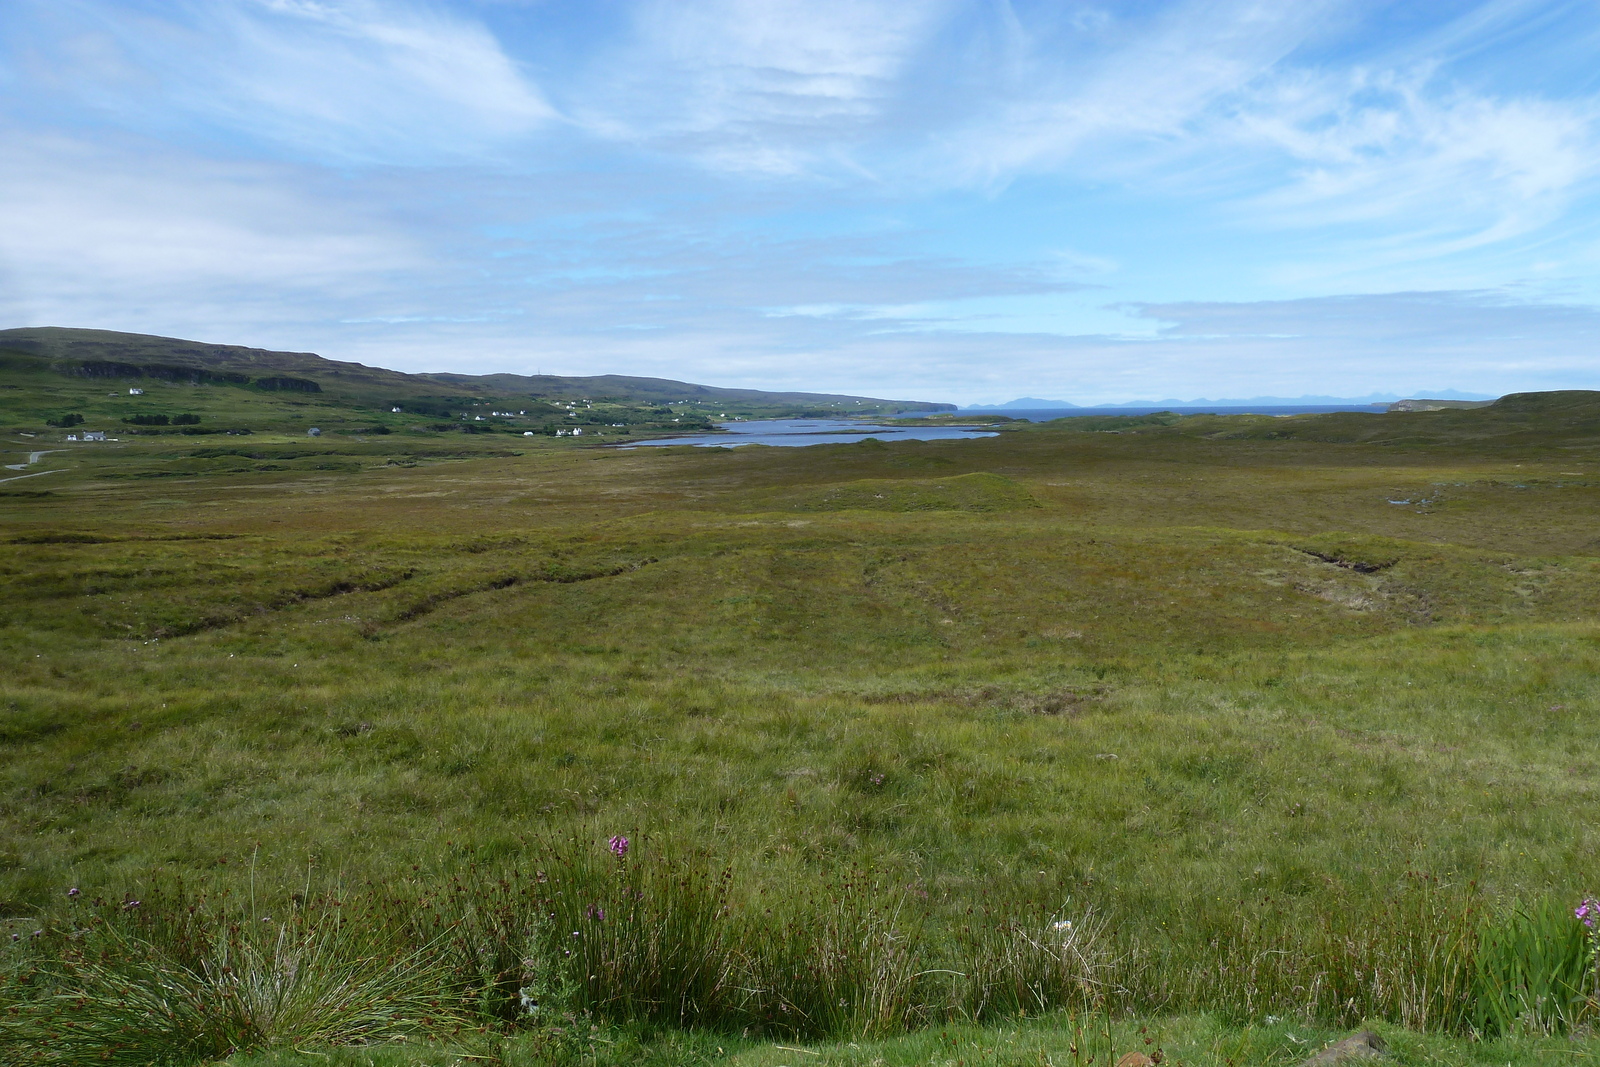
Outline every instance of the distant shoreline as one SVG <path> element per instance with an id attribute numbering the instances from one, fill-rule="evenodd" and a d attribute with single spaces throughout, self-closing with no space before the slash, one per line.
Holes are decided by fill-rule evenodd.
<path id="1" fill-rule="evenodd" d="M 1359 404 L 1354 403 L 1327 405 L 1259 405 L 1237 406 L 1230 405 L 1190 406 L 1153 405 L 1130 407 L 1095 407 L 1020 409 L 962 409 L 958 412 L 904 413 L 899 418 L 923 418 L 933 416 L 951 416 L 981 419 L 1002 416 L 1030 422 L 1050 421 L 1061 418 L 1139 416 L 1167 412 L 1182 415 L 1212 414 L 1217 415 L 1285 415 L 1348 412 L 1382 413 L 1390 406 L 1386 403 Z"/>

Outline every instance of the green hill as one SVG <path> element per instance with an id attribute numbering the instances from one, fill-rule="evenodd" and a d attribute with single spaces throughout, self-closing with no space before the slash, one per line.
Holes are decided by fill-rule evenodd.
<path id="1" fill-rule="evenodd" d="M 33 372 L 103 384 L 108 381 L 151 382 L 196 386 L 226 386 L 270 393 L 327 394 L 328 401 L 380 411 L 399 406 L 403 412 L 433 416 L 476 414 L 472 408 L 527 407 L 528 401 L 601 402 L 615 421 L 645 422 L 653 414 L 683 430 L 682 417 L 774 417 L 849 413 L 867 414 L 950 409 L 952 405 L 828 394 L 782 393 L 712 387 L 663 379 L 608 375 L 585 377 L 405 373 L 301 352 L 284 352 L 111 331 L 46 327 L 0 331 L 0 369 L 9 375 Z"/>
<path id="2" fill-rule="evenodd" d="M 713 405 L 766 408 L 811 415 L 955 410 L 954 405 L 804 392 L 777 392 L 704 386 L 666 379 L 613 375 L 569 377 L 546 375 L 526 376 L 510 374 L 473 375 L 430 373 L 420 377 L 474 390 L 492 389 L 518 395 L 606 397 L 642 402 L 670 404 L 708 403 Z"/>

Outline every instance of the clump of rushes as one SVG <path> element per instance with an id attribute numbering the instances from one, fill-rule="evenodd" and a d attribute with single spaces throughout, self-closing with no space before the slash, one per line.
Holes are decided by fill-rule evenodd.
<path id="1" fill-rule="evenodd" d="M 536 844 L 537 866 L 533 873 L 456 877 L 445 890 L 420 900 L 412 918 L 415 941 L 432 929 L 450 933 L 438 943 L 460 985 L 480 990 L 476 1002 L 485 1018 L 507 1025 L 567 1025 L 586 1014 L 605 1019 L 809 1035 L 893 1031 L 943 1014 L 943 1002 L 919 967 L 926 964 L 923 931 L 927 909 L 908 904 L 905 894 L 863 871 L 838 879 L 820 879 L 805 891 L 735 894 L 732 870 L 705 852 L 637 839 L 619 849 L 620 836 L 596 848 L 591 838 L 577 836 Z"/>
<path id="2" fill-rule="evenodd" d="M 900 888 L 854 869 L 841 878 L 820 880 L 803 890 L 764 894 L 745 910 L 740 927 L 740 950 L 735 961 L 741 992 L 737 1012 L 751 1027 L 786 1034 L 887 1033 L 929 1021 L 939 1013 L 927 992 L 932 987 L 924 973 L 926 912 Z"/>
<path id="3" fill-rule="evenodd" d="M 538 938 L 528 954 L 547 968 L 567 971 L 575 1007 L 608 1017 L 639 1019 L 673 1026 L 713 1024 L 727 1015 L 730 990 L 730 869 L 717 867 L 706 854 L 690 851 L 677 854 L 660 847 L 629 859 L 629 840 L 613 835 L 603 854 L 584 838 L 546 845 L 535 881 L 541 923 L 530 931 Z"/>
<path id="4" fill-rule="evenodd" d="M 306 1044 L 336 1044 L 460 1030 L 468 1021 L 452 993 L 455 983 L 431 944 L 409 946 L 373 914 L 348 914 L 337 899 L 311 901 L 275 915 L 254 915 L 250 908 L 183 896 L 181 890 L 167 897 L 148 897 L 137 909 L 120 902 L 91 901 L 46 935 L 44 949 L 7 976 L 6 1009 L 0 1020 L 0 1042 L 13 1062 L 47 1064 L 104 1063 L 138 1065 L 203 1061 L 242 1051 Z"/>
<path id="5" fill-rule="evenodd" d="M 1033 920 L 1013 915 L 977 915 L 957 933 L 957 952 L 948 974 L 965 980 L 952 983 L 951 1014 L 979 1021 L 1064 1010 L 1079 1014 L 1092 1013 L 1126 998 L 1128 991 L 1117 983 L 1126 960 L 1118 958 L 1104 920 L 1090 909 L 1076 919 Z"/>
<path id="6" fill-rule="evenodd" d="M 1251 907 L 1190 908 L 1191 926 L 1164 941 L 1084 902 L 1049 899 L 1062 890 L 1042 888 L 956 912 L 942 899 L 876 871 L 859 869 L 770 886 L 736 884 L 732 868 L 707 852 L 642 838 L 582 834 L 530 843 L 535 865 L 526 871 L 469 869 L 437 880 L 422 875 L 342 894 L 275 894 L 272 909 L 145 886 L 137 901 L 66 896 L 56 921 L 19 930 L 0 971 L 0 1045 L 20 1064 L 196 1062 L 246 1050 L 453 1034 L 467 1028 L 535 1031 L 557 1042 L 593 1023 L 610 1022 L 807 1037 L 896 1033 L 927 1025 L 1063 1012 L 1082 1018 L 1169 1011 L 1208 1012 L 1228 1018 L 1296 1017 L 1334 1025 L 1379 1018 L 1420 1030 L 1500 1034 L 1564 1032 L 1586 1021 L 1594 1009 L 1593 903 L 1514 909 L 1486 918 L 1475 888 L 1414 874 L 1391 895 L 1324 909 L 1264 898 Z"/>

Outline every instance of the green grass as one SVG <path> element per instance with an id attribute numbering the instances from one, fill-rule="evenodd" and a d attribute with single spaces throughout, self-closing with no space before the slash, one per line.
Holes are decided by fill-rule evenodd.
<path id="1" fill-rule="evenodd" d="M 805 1042 L 830 1062 L 1072 1062 L 1072 1016 L 1156 1029 L 1177 1063 L 1280 1063 L 1363 1021 L 1379 1023 L 1405 1062 L 1533 1062 L 1592 1023 L 1593 974 L 1562 951 L 1561 911 L 1600 884 L 1595 805 L 1600 678 L 1600 442 L 1568 411 L 1548 438 L 1485 430 L 1491 409 L 1394 416 L 1445 437 L 1428 445 L 1252 437 L 1254 422 L 1142 422 L 1129 433 L 1086 432 L 1071 420 L 981 440 L 737 450 L 460 449 L 446 456 L 381 442 L 264 440 L 203 455 L 158 438 L 66 453 L 45 497 L 1 484 L 0 912 L 15 933 L 5 995 L 35 1026 L 56 993 L 164 984 L 203 1004 L 220 995 L 207 968 L 248 899 L 316 946 L 326 927 L 308 901 L 345 900 L 365 941 L 321 956 L 328 982 L 405 982 L 412 959 L 448 1002 L 426 1027 L 402 1012 L 404 1048 L 334 1055 L 437 1063 L 459 1054 L 585 1061 L 784 1063 L 758 1036 Z M 358 1032 L 236 1024 L 184 1056 L 246 1048 L 348 1040 Z M 90 969 L 64 970 L 93 897 L 117 935 Z M 211 957 L 138 917 L 178 911 L 180 879 Z M 1556 1013 L 1526 1010 L 1562 966 L 1567 998 Z M 276 948 L 251 940 L 261 973 L 284 973 Z M 602 848 L 613 833 L 637 843 L 624 864 Z M 524 989 L 552 1015 L 524 1014 Z"/>
<path id="2" fill-rule="evenodd" d="M 488 1037 L 443 1047 L 410 1045 L 244 1055 L 228 1059 L 229 1067 L 464 1067 L 478 1062 L 510 1067 L 639 1065 L 643 1067 L 797 1067 L 802 1063 L 828 1067 L 918 1067 L 929 1064 L 969 1064 L 978 1067 L 1081 1067 L 1108 1062 L 1107 1046 L 1117 1053 L 1162 1050 L 1164 1063 L 1203 1067 L 1291 1067 L 1345 1033 L 1285 1020 L 1237 1026 L 1204 1015 L 1112 1021 L 1107 1043 L 1104 1017 L 1051 1016 L 990 1027 L 951 1025 L 888 1038 L 829 1042 L 758 1041 L 729 1035 L 588 1027 L 554 1041 L 542 1033 L 510 1038 Z M 1587 1050 L 1560 1039 L 1522 1037 L 1467 1043 L 1441 1036 L 1403 1030 L 1381 1024 L 1376 1024 L 1398 1064 L 1467 1067 L 1537 1067 L 1579 1059 Z"/>
<path id="3" fill-rule="evenodd" d="M 368 1043 L 442 1030 L 458 1032 L 474 1023 L 459 1006 L 462 999 L 437 943 L 397 948 L 384 913 L 346 911 L 332 900 L 284 908 L 277 919 L 254 908 L 217 908 L 182 897 L 84 906 L 68 928 L 54 930 L 34 968 L 7 976 L 11 1011 L 0 1022 L 0 1042 L 16 1062 L 55 1063 L 109 1062 L 133 1065 L 214 1060 L 241 1048 Z"/>
<path id="4" fill-rule="evenodd" d="M 1581 1025 L 1591 1012 L 1589 1000 L 1594 991 L 1594 960 L 1587 932 L 1567 903 L 1548 899 L 1518 908 L 1486 924 L 1480 935 L 1475 974 L 1476 1028 L 1484 1033 L 1566 1033 Z"/>

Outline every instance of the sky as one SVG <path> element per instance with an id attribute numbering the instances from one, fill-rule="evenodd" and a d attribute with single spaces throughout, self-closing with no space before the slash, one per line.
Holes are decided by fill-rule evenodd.
<path id="1" fill-rule="evenodd" d="M 1600 1 L 1125 0 L 633 0 L 0 0 L 0 326 L 83 326 L 300 351 L 409 371 L 650 375 L 724 386 L 824 391 L 972 404 L 1035 396 L 1085 404 L 1171 398 L 1600 389 Z"/>

